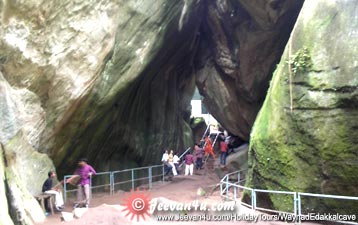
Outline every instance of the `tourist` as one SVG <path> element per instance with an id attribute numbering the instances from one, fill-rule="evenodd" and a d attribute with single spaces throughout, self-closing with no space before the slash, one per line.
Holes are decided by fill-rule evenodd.
<path id="1" fill-rule="evenodd" d="M 169 157 L 168 150 L 164 150 L 166 151 L 164 152 L 162 158 L 162 162 L 164 166 L 165 174 L 165 176 L 169 174 L 172 170 L 172 166 L 169 163 Z"/>
<path id="2" fill-rule="evenodd" d="M 90 203 L 90 182 L 91 176 L 95 175 L 96 173 L 92 166 L 88 165 L 88 163 L 87 159 L 80 159 L 78 163 L 78 168 L 75 170 L 74 175 L 79 175 L 80 177 L 78 185 L 77 194 L 77 202 L 74 207 L 78 207 L 82 204 L 85 203 L 85 207 L 88 208 Z"/>
<path id="3" fill-rule="evenodd" d="M 205 145 L 204 143 L 205 149 L 204 147 L 205 152 L 205 156 L 208 157 L 210 154 L 214 159 L 215 157 L 215 156 L 212 144 L 211 138 L 208 136 L 207 136 L 204 141 L 205 141 Z"/>
<path id="4" fill-rule="evenodd" d="M 177 174 L 180 174 L 179 171 L 180 158 L 178 156 L 176 151 L 173 158 L 173 162 L 176 169 Z"/>
<path id="5" fill-rule="evenodd" d="M 221 141 L 220 144 L 220 164 L 224 166 L 226 166 L 226 160 L 228 153 L 228 145 L 225 141 Z"/>
<path id="6" fill-rule="evenodd" d="M 185 176 L 191 175 L 191 176 L 193 175 L 194 163 L 194 157 L 191 153 L 190 151 L 186 156 L 185 159 Z"/>
<path id="7" fill-rule="evenodd" d="M 194 147 L 194 155 L 196 159 L 195 161 L 196 167 L 197 171 L 198 170 L 202 169 L 203 163 L 202 159 L 203 157 L 203 151 L 205 151 L 201 148 L 200 148 L 198 144 L 196 143 Z"/>
<path id="8" fill-rule="evenodd" d="M 55 196 L 55 209 L 58 211 L 60 211 L 64 209 L 64 203 L 62 193 L 61 185 L 55 185 L 57 186 L 53 187 L 53 179 L 57 178 L 56 177 L 56 173 L 54 171 L 50 171 L 49 173 L 48 171 L 48 177 L 44 183 L 43 184 L 42 188 L 42 192 L 46 194 L 50 194 Z"/>
<path id="9" fill-rule="evenodd" d="M 176 176 L 178 175 L 177 172 L 174 162 L 174 152 L 175 151 L 171 150 L 169 156 L 168 155 L 168 160 L 169 164 L 172 168 L 173 175 Z"/>

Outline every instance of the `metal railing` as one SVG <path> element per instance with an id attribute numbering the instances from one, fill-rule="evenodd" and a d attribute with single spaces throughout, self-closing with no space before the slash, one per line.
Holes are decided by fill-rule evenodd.
<path id="1" fill-rule="evenodd" d="M 308 197 L 332 199 L 345 200 L 350 200 L 357 201 L 358 204 L 358 197 L 350 196 L 332 195 L 322 194 L 304 193 L 298 192 L 297 195 L 297 205 L 298 215 L 303 215 L 302 212 L 302 197 Z M 358 222 L 348 221 L 339 221 L 334 221 L 334 222 L 347 224 L 358 224 Z M 358 208 L 355 209 L 355 210 L 357 214 L 356 216 L 358 217 Z M 301 222 L 301 217 L 299 217 L 299 222 Z"/>
<path id="2" fill-rule="evenodd" d="M 107 192 L 112 196 L 117 190 L 126 189 L 133 189 L 140 186 L 147 185 L 149 189 L 151 189 L 155 181 L 164 181 L 164 165 L 155 165 L 153 166 L 143 167 L 107 172 L 100 172 L 90 178 L 90 183 L 91 195 L 93 191 L 101 189 L 101 192 Z M 64 182 L 64 201 L 67 202 L 67 193 L 73 193 L 77 191 L 77 187 L 68 184 Z M 64 181 L 65 181 L 74 175 L 64 175 Z"/>
<path id="3" fill-rule="evenodd" d="M 136 187 L 146 184 L 148 184 L 148 188 L 151 189 L 154 181 L 155 183 L 155 179 L 161 178 L 160 180 L 164 182 L 165 172 L 164 165 L 153 165 L 155 166 L 141 167 L 116 171 L 95 173 L 97 174 L 95 176 L 91 176 L 90 181 L 90 194 L 92 195 L 93 190 L 96 190 L 101 188 L 113 195 L 116 190 L 120 190 L 120 186 L 125 189 L 129 188 L 133 189 Z M 77 188 L 74 186 L 68 186 L 66 182 L 64 182 L 64 201 L 67 202 L 67 193 L 72 193 L 77 191 Z M 203 140 L 212 125 L 209 123 L 202 137 Z M 188 147 L 180 156 L 179 159 L 181 159 L 192 147 Z M 64 181 L 65 181 L 74 175 L 64 175 Z M 96 182 L 99 180 L 107 180 L 105 184 L 101 184 L 101 182 Z M 106 178 L 99 179 L 99 177 L 103 176 Z M 184 162 L 179 166 L 181 167 Z M 216 135 L 215 142 L 217 138 Z M 160 172 L 156 172 L 156 170 Z"/>
<path id="4" fill-rule="evenodd" d="M 296 218 L 296 222 L 301 223 L 302 218 L 307 215 L 302 214 L 302 197 L 328 198 L 331 199 L 347 200 L 358 201 L 358 197 L 350 196 L 331 195 L 319 194 L 285 191 L 269 190 L 255 189 L 239 184 L 245 181 L 245 179 L 241 180 L 242 174 L 247 170 L 240 170 L 230 173 L 226 174 L 220 181 L 220 194 L 222 198 L 230 200 L 236 201 L 240 200 L 240 204 L 249 208 L 255 211 L 257 210 L 271 213 L 292 214 Z M 257 206 L 257 193 L 281 194 L 282 195 L 292 195 L 293 201 L 293 212 L 288 212 L 276 210 L 271 209 Z M 251 204 L 246 203 L 241 201 L 238 197 L 237 192 L 241 190 L 239 189 L 248 191 L 251 195 Z M 348 224 L 358 224 L 358 222 L 354 221 L 341 221 L 337 220 L 333 222 Z M 229 178 L 237 175 L 237 182 L 232 182 Z M 233 191 L 233 195 L 229 197 L 229 191 L 230 187 Z M 355 220 L 358 216 L 357 213 Z"/>
<path id="5" fill-rule="evenodd" d="M 180 160 L 187 152 L 191 150 L 191 147 L 187 148 L 179 157 Z"/>

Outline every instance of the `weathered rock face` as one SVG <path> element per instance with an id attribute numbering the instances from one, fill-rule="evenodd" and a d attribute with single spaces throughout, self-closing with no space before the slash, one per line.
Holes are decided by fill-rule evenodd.
<path id="1" fill-rule="evenodd" d="M 35 114 L 40 107 L 37 103 L 38 97 L 31 92 L 24 90 L 16 90 L 11 87 L 0 72 L 0 97 L 1 121 L 0 126 L 2 131 L 0 137 L 0 147 L 1 153 L 0 174 L 1 178 L 0 191 L 2 202 L 2 206 L 0 214 L 1 224 L 12 224 L 12 220 L 9 220 L 8 211 L 16 224 L 30 224 L 32 221 L 39 222 L 43 221 L 45 217 L 41 209 L 32 196 L 41 193 L 41 185 L 47 176 L 47 172 L 54 169 L 53 164 L 48 155 L 38 152 L 31 146 L 31 142 L 24 133 L 29 132 L 28 128 L 37 123 L 37 119 L 39 115 Z M 8 201 L 4 198 L 3 194 L 7 196 Z"/>
<path id="2" fill-rule="evenodd" d="M 358 196 L 358 155 L 358 64 L 357 60 L 358 44 L 358 2 L 341 0 L 333 1 L 318 0 L 316 1 L 306 1 L 283 57 L 274 74 L 268 95 L 255 123 L 252 133 L 250 155 L 250 179 L 249 184 L 256 188 L 288 190 L 306 192 Z M 342 201 L 324 200 L 314 198 L 303 198 L 303 211 L 308 213 L 312 209 L 325 211 L 342 212 L 346 214 L 357 214 L 358 203 Z M 261 196 L 260 205 L 271 204 L 274 208 L 286 211 L 292 208 L 292 201 L 277 195 Z M 290 73 L 292 77 L 292 92 L 290 95 Z"/>
<path id="3" fill-rule="evenodd" d="M 280 57 L 303 1 L 295 0 L 277 0 L 261 1 L 237 0 L 197 1 L 193 0 L 177 1 L 158 0 L 126 1 L 95 0 L 77 1 L 64 0 L 59 2 L 39 0 L 23 1 L 1 1 L 0 52 L 0 140 L 5 164 L 0 169 L 5 171 L 4 186 L 0 185 L 0 195 L 5 192 L 2 187 L 10 187 L 7 192 L 10 209 L 12 218 L 17 223 L 29 224 L 32 220 L 36 220 L 37 210 L 23 212 L 27 201 L 32 201 L 30 194 L 37 192 L 47 173 L 53 166 L 47 155 L 51 158 L 60 174 L 71 172 L 79 157 L 87 157 L 98 171 L 113 170 L 145 164 L 159 162 L 161 151 L 165 148 L 184 149 L 193 144 L 193 136 L 189 124 L 190 101 L 197 83 L 209 109 L 230 132 L 247 140 L 254 119 L 264 97 L 273 68 Z M 7 210 L 1 207 L 1 215 L 7 215 Z M 41 176 L 30 176 L 36 173 Z"/>
<path id="4" fill-rule="evenodd" d="M 250 1 L 246 0 L 230 1 L 208 1 L 205 17 L 200 31 L 201 45 L 196 61 L 196 79 L 199 90 L 204 97 L 204 102 L 208 109 L 222 125 L 226 129 L 248 142 L 251 129 L 258 112 L 264 100 L 269 81 L 272 77 L 272 73 L 281 56 L 291 31 L 303 2 L 299 0 L 293 0 L 279 1 L 275 0 L 263 1 Z"/>

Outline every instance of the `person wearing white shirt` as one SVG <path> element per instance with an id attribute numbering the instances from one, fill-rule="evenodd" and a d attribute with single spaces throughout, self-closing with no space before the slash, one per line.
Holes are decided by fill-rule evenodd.
<path id="1" fill-rule="evenodd" d="M 177 173 L 176 167 L 174 163 L 174 152 L 172 149 L 169 155 L 169 159 L 168 161 L 170 165 L 172 168 L 173 175 L 175 176 L 179 175 Z"/>
<path id="2" fill-rule="evenodd" d="M 164 165 L 165 175 L 167 175 L 171 172 L 169 171 L 172 171 L 172 167 L 169 163 L 169 157 L 168 150 L 165 150 L 165 151 L 162 157 L 162 160 L 161 160 Z"/>
<path id="3" fill-rule="evenodd" d="M 173 159 L 173 163 L 176 169 L 177 173 L 178 175 L 179 173 L 179 169 L 180 159 L 177 154 L 178 153 L 175 153 Z"/>

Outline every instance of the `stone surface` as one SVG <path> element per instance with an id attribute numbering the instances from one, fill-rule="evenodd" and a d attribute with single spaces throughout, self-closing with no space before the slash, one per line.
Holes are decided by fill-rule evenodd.
<path id="1" fill-rule="evenodd" d="M 0 200 L 1 204 L 0 217 L 0 224 L 5 225 L 13 225 L 13 222 L 10 217 L 8 213 L 8 209 L 9 209 L 6 193 L 5 173 L 4 162 L 3 149 L 1 144 L 0 147 Z"/>
<path id="2" fill-rule="evenodd" d="M 17 171 L 12 160 L 16 160 L 13 158 L 11 159 L 6 159 L 6 164 L 5 171 L 7 194 L 7 199 L 9 207 L 9 213 L 11 217 L 15 224 L 25 225 L 44 222 L 45 218 L 45 215 L 37 201 L 34 198 L 24 184 L 19 173 Z"/>
<path id="3" fill-rule="evenodd" d="M 43 182 L 47 179 L 49 171 L 55 171 L 55 168 L 51 159 L 46 154 L 37 152 L 28 142 L 24 141 L 26 139 L 24 134 L 20 131 L 19 133 L 14 136 L 11 140 L 4 145 L 4 156 L 7 163 L 6 167 L 12 167 L 17 173 L 21 182 L 29 192 L 33 195 L 37 195 L 42 193 L 42 186 Z"/>
<path id="4" fill-rule="evenodd" d="M 73 211 L 73 217 L 77 219 L 79 219 L 83 216 L 88 212 L 88 208 L 75 208 Z"/>
<path id="5" fill-rule="evenodd" d="M 12 88 L 0 72 L 0 102 L 1 120 L 0 125 L 2 132 L 0 132 L 1 158 L 0 171 L 2 183 L 0 186 L 0 198 L 7 197 L 6 199 L 2 199 L 2 206 L 0 211 L 1 219 L 4 224 L 11 224 L 8 213 L 10 212 L 11 217 L 15 224 L 31 224 L 34 222 L 42 222 L 45 218 L 41 208 L 33 196 L 40 193 L 42 184 L 47 177 L 47 172 L 54 169 L 52 161 L 46 154 L 37 152 L 31 144 L 36 145 L 36 143 L 35 132 L 41 132 L 41 128 L 38 125 L 43 114 L 37 96 L 31 92 L 25 89 L 20 90 Z"/>
<path id="6" fill-rule="evenodd" d="M 209 109 L 230 132 L 247 141 L 254 119 L 263 101 L 273 67 L 280 57 L 303 1 L 299 0 L 272 0 L 266 1 L 226 0 L 204 1 L 192 0 L 178 1 L 156 0 L 101 0 L 71 1 L 19 0 L 21 1 L 0 1 L 1 21 L 0 34 L 0 142 L 4 147 L 2 151 L 5 159 L 12 163 L 11 167 L 5 166 L 7 173 L 5 184 L 19 192 L 7 191 L 10 211 L 20 209 L 24 223 L 31 223 L 32 212 L 22 212 L 26 203 L 31 201 L 29 195 L 37 192 L 52 165 L 44 153 L 52 159 L 60 176 L 71 173 L 80 157 L 87 157 L 97 171 L 106 171 L 159 163 L 162 151 L 166 148 L 182 151 L 193 144 L 193 133 L 190 127 L 190 101 L 197 84 Z M 11 213 L 12 219 L 16 221 L 17 213 Z M 2 208 L 1 213 L 7 214 L 6 210 Z M 40 175 L 34 178 L 35 171 Z"/>
<path id="7" fill-rule="evenodd" d="M 69 222 L 74 220 L 74 216 L 73 213 L 65 212 L 61 212 L 61 220 L 64 222 Z"/>
<path id="8" fill-rule="evenodd" d="M 199 34 L 200 45 L 195 62 L 196 81 L 200 92 L 204 97 L 204 102 L 210 112 L 221 124 L 228 131 L 246 141 L 250 140 L 249 135 L 257 114 L 266 96 L 266 91 L 274 69 L 280 58 L 303 2 L 299 0 L 271 0 L 265 1 L 251 0 L 239 0 L 235 1 L 225 0 L 207 1 L 206 12 Z"/>
<path id="9" fill-rule="evenodd" d="M 358 65 L 357 61 L 358 43 L 358 2 L 339 0 L 331 1 L 318 0 L 314 1 L 306 1 L 283 57 L 274 74 L 267 97 L 255 123 L 252 133 L 250 151 L 250 179 L 248 184 L 256 188 L 354 196 L 358 196 L 358 159 L 357 155 L 358 147 Z M 303 198 L 303 204 L 302 209 L 304 213 L 314 210 L 329 212 L 340 212 L 346 214 L 357 214 L 358 202 L 348 201 L 320 200 L 316 198 Z M 279 210 L 292 210 L 292 201 L 285 197 L 277 195 L 263 195 L 258 197 L 259 201 L 258 205 L 270 205 Z M 292 96 L 290 92 L 290 72 L 292 76 Z M 291 112 L 290 95 L 293 101 L 293 111 Z"/>

